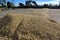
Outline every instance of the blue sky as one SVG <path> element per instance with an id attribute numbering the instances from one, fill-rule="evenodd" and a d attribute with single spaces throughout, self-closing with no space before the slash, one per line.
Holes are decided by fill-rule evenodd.
<path id="1" fill-rule="evenodd" d="M 33 0 L 37 2 L 37 4 L 41 5 L 42 4 L 59 4 L 59 0 Z M 10 0 L 8 1 L 15 3 L 13 4 L 18 5 L 20 3 L 25 3 L 26 0 Z"/>

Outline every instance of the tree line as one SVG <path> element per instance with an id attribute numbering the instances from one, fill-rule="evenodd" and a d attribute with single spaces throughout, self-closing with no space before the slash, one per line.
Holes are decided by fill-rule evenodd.
<path id="1" fill-rule="evenodd" d="M 60 5 L 56 5 L 52 6 L 52 4 L 47 5 L 49 4 L 39 5 L 34 1 L 32 1 L 33 5 L 32 4 L 28 4 L 30 3 L 26 1 L 25 6 L 23 3 L 19 3 L 19 6 L 15 7 L 17 6 L 14 6 L 14 3 L 8 2 L 7 1 L 7 8 L 50 8 L 54 9 L 52 8 L 59 9 L 60 7 Z M 5 5 L 2 5 L 2 7 L 6 7 Z"/>

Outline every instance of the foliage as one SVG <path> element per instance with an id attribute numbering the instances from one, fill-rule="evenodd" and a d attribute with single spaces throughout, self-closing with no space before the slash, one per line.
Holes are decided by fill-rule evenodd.
<path id="1" fill-rule="evenodd" d="M 9 2 L 7 2 L 7 7 L 10 8 L 14 7 L 14 4 Z"/>

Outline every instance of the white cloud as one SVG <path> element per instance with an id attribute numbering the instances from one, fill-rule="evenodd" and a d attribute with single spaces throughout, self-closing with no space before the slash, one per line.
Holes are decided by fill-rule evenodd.
<path id="1" fill-rule="evenodd" d="M 59 4 L 59 0 L 52 0 L 54 1 L 44 2 L 37 1 L 36 0 L 37 4 L 41 5 L 39 4 Z"/>

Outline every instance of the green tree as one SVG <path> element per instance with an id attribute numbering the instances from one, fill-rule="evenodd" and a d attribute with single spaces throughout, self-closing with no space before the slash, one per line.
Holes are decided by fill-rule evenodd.
<path id="1" fill-rule="evenodd" d="M 12 6 L 10 2 L 7 2 L 7 7 L 10 8 L 12 7 L 10 6 Z"/>
<path id="2" fill-rule="evenodd" d="M 24 4 L 23 3 L 19 3 L 20 8 L 21 7 L 24 7 Z"/>

